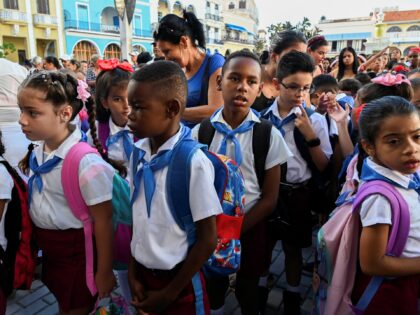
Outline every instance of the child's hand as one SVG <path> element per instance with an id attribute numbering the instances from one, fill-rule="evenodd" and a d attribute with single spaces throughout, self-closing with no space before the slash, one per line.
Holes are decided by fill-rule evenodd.
<path id="1" fill-rule="evenodd" d="M 175 300 L 176 296 L 174 296 L 165 290 L 160 290 L 158 291 L 148 291 L 147 290 L 145 299 L 139 303 L 139 307 L 142 311 L 150 313 L 160 313 L 164 310 Z"/>
<path id="2" fill-rule="evenodd" d="M 143 285 L 138 280 L 134 278 L 129 276 L 129 280 L 128 280 L 132 298 L 131 304 L 135 307 L 139 314 L 147 314 L 139 309 L 140 305 L 140 302 L 144 300 L 146 296 L 145 297 L 145 293 Z"/>
<path id="3" fill-rule="evenodd" d="M 343 123 L 347 124 L 347 120 L 349 116 L 350 111 L 350 107 L 346 102 L 346 110 L 344 110 L 337 102 L 336 104 L 328 107 L 328 113 L 331 118 L 335 121 L 337 122 L 337 124 Z"/>
<path id="4" fill-rule="evenodd" d="M 115 286 L 116 288 L 116 280 L 112 270 L 108 272 L 100 272 L 98 271 L 95 276 L 95 282 L 97 287 L 98 293 L 99 298 L 103 298 L 109 296 L 109 295 Z"/>
<path id="5" fill-rule="evenodd" d="M 301 109 L 301 113 L 302 114 L 296 113 L 296 118 L 294 122 L 296 128 L 298 128 L 300 132 L 301 132 L 307 142 L 308 141 L 317 138 L 317 136 L 314 131 L 310 120 L 303 106 L 299 105 L 300 111 Z"/>

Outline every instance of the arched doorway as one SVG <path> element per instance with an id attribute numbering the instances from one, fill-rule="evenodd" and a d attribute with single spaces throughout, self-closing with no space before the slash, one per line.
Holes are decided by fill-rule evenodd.
<path id="1" fill-rule="evenodd" d="M 133 51 L 135 51 L 139 53 L 146 51 L 146 50 L 143 46 L 139 45 L 133 45 Z"/>
<path id="2" fill-rule="evenodd" d="M 80 61 L 88 61 L 90 60 L 92 55 L 97 54 L 99 53 L 95 46 L 90 42 L 85 40 L 81 40 L 83 41 L 78 42 L 74 48 L 73 50 L 73 54 L 74 58 Z"/>
<path id="3" fill-rule="evenodd" d="M 117 44 L 113 43 L 111 44 L 110 44 L 105 48 L 104 55 L 104 59 L 108 59 L 115 58 L 120 59 L 121 57 L 121 50 L 119 46 Z"/>
<path id="4" fill-rule="evenodd" d="M 49 42 L 46 46 L 44 56 L 56 56 L 56 54 L 55 41 L 53 41 Z"/>

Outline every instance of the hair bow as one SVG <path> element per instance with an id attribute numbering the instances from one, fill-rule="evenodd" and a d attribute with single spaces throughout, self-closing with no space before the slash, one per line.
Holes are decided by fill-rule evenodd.
<path id="1" fill-rule="evenodd" d="M 377 77 L 371 80 L 374 83 L 386 86 L 391 86 L 400 85 L 403 83 L 407 83 L 405 84 L 411 85 L 410 81 L 407 79 L 405 75 L 401 74 L 396 74 L 396 75 L 389 73 L 385 74 Z"/>
<path id="2" fill-rule="evenodd" d="M 391 70 L 394 71 L 397 73 L 404 72 L 406 73 L 409 72 L 409 69 L 406 67 L 402 65 L 398 65 L 396 66 Z"/>
<path id="3" fill-rule="evenodd" d="M 354 111 L 355 119 L 358 125 L 360 117 L 362 111 L 366 105 L 366 103 L 365 103 L 363 104 L 362 104 L 358 107 L 353 110 Z"/>
<path id="4" fill-rule="evenodd" d="M 82 80 L 76 80 L 78 81 L 77 90 L 77 99 L 83 100 L 81 101 L 84 103 L 86 103 L 87 99 L 92 95 L 87 91 L 88 86 L 86 82 Z"/>
<path id="5" fill-rule="evenodd" d="M 103 71 L 113 70 L 117 68 L 119 68 L 125 71 L 132 72 L 134 72 L 133 67 L 127 62 L 122 62 L 121 64 L 117 58 L 111 58 L 113 59 L 103 60 L 98 60 L 97 64 L 98 64 L 99 69 Z"/>
<path id="6" fill-rule="evenodd" d="M 321 35 L 316 35 L 318 36 L 315 36 L 308 40 L 307 46 L 310 47 L 314 45 L 316 43 L 321 41 L 325 41 L 325 37 Z"/>
<path id="7" fill-rule="evenodd" d="M 410 49 L 409 54 L 410 56 L 412 53 L 416 53 L 420 54 L 420 47 L 414 47 Z"/>

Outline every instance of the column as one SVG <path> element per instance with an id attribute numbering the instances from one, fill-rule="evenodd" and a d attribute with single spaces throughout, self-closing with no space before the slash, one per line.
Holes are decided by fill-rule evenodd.
<path id="1" fill-rule="evenodd" d="M 34 34 L 33 20 L 32 13 L 31 1 L 29 0 L 25 0 L 27 19 L 28 25 L 27 23 L 28 35 L 28 39 L 27 37 L 29 52 L 29 56 L 27 57 L 31 58 L 37 55 L 36 44 L 36 40 Z M 40 56 L 43 57 L 45 56 Z"/>

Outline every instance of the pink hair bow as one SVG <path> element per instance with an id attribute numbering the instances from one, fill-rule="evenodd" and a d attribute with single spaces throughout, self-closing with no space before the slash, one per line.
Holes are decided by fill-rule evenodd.
<path id="1" fill-rule="evenodd" d="M 405 75 L 401 74 L 396 74 L 396 75 L 389 73 L 387 73 L 387 74 L 379 76 L 373 79 L 372 78 L 372 82 L 378 84 L 386 86 L 391 86 L 400 85 L 403 83 L 407 83 L 405 84 L 411 85 L 410 81 L 407 79 Z"/>
<path id="2" fill-rule="evenodd" d="M 82 100 L 83 103 L 87 103 L 86 102 L 91 95 L 87 90 L 88 86 L 86 82 L 82 80 L 76 80 L 78 81 L 77 92 L 78 93 L 77 98 L 78 99 Z"/>

